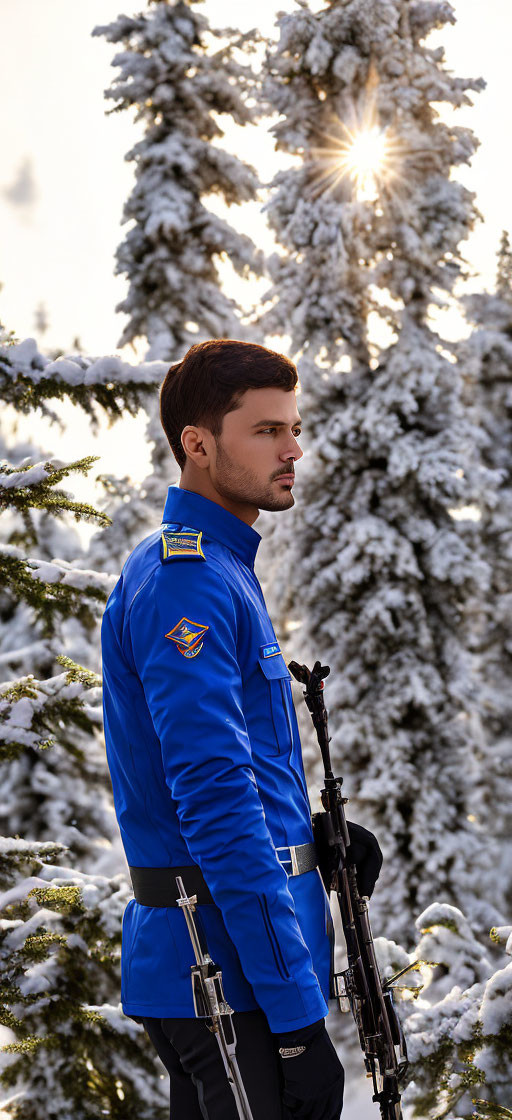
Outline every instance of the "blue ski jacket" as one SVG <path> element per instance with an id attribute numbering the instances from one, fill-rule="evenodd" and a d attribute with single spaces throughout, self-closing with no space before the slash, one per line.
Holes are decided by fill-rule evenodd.
<path id="1" fill-rule="evenodd" d="M 312 1023 L 328 1013 L 332 923 L 328 901 L 318 869 L 288 877 L 275 848 L 312 842 L 311 816 L 288 668 L 281 653 L 253 565 L 261 535 L 221 505 L 173 484 L 168 491 L 162 526 L 138 544 L 127 559 L 104 612 L 101 628 L 105 743 L 117 819 L 128 865 L 136 867 L 199 865 L 215 903 L 198 906 L 211 955 L 222 970 L 226 999 L 236 1011 L 262 1008 L 273 1032 L 289 1031 Z M 130 899 L 122 923 L 121 1004 L 127 1016 L 194 1017 L 190 969 L 194 959 L 184 915 L 179 908 L 146 906 Z"/>

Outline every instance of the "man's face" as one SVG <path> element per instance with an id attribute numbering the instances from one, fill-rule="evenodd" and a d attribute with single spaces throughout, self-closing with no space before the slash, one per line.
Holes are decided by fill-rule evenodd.
<path id="1" fill-rule="evenodd" d="M 260 509 L 276 511 L 290 508 L 295 504 L 292 492 L 293 478 L 282 480 L 278 477 L 287 474 L 294 475 L 294 464 L 303 454 L 298 442 L 301 424 L 296 402 L 296 393 L 278 388 L 247 389 L 238 408 L 224 416 L 221 436 L 217 443 L 207 428 L 185 428 L 184 433 L 195 430 L 202 442 L 203 453 L 193 455 L 193 464 L 188 458 L 181 484 L 186 488 L 187 482 L 251 524 L 256 518 Z M 188 445 L 188 450 L 199 450 L 200 445 L 193 440 Z"/>

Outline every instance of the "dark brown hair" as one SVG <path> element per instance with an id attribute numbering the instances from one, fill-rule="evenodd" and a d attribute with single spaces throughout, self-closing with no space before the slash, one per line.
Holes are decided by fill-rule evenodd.
<path id="1" fill-rule="evenodd" d="M 242 395 L 250 388 L 279 387 L 291 391 L 298 383 L 297 369 L 293 362 L 285 356 L 261 345 L 230 339 L 212 339 L 191 346 L 181 361 L 172 365 L 167 372 L 160 391 L 160 416 L 162 425 L 174 456 L 183 471 L 187 458 L 181 442 L 181 434 L 185 426 L 190 425 L 208 427 L 217 442 L 221 435 L 224 414 L 240 407 Z"/>

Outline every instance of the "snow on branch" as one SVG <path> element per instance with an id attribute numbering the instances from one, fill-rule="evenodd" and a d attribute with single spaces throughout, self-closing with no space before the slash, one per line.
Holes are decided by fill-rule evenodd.
<path id="1" fill-rule="evenodd" d="M 133 365 L 114 355 L 94 358 L 78 354 L 59 357 L 53 360 L 39 351 L 35 339 L 27 338 L 20 342 L 0 342 L 0 394 L 4 402 L 11 404 L 18 412 L 31 413 L 37 406 L 44 416 L 55 422 L 60 418 L 44 403 L 49 399 L 69 399 L 88 414 L 94 427 L 97 423 L 94 405 L 100 405 L 111 419 L 121 417 L 124 410 L 135 416 L 141 404 L 141 397 L 152 393 L 161 382 L 168 368 L 168 363 L 156 360 Z"/>
<path id="2" fill-rule="evenodd" d="M 67 477 L 73 469 L 85 475 L 94 462 L 98 460 L 100 456 L 88 456 L 67 464 L 56 458 L 33 464 L 25 460 L 16 467 L 10 467 L 6 461 L 0 461 L 0 507 L 9 506 L 18 510 L 24 510 L 30 507 L 42 508 L 59 517 L 64 511 L 73 513 L 77 521 L 81 519 L 98 522 L 102 527 L 112 524 L 111 519 L 106 513 L 96 510 L 91 504 L 73 501 L 68 492 L 53 489 L 62 478 Z"/>
<path id="3" fill-rule="evenodd" d="M 22 548 L 0 542 L 0 565 L 4 586 L 9 586 L 14 592 L 16 599 L 26 601 L 50 626 L 55 613 L 68 618 L 73 613 L 85 626 L 92 625 L 99 614 L 99 606 L 103 607 L 118 578 L 117 574 L 100 573 L 94 570 L 77 568 L 70 562 L 57 558 L 47 561 L 25 556 Z"/>
<path id="4" fill-rule="evenodd" d="M 37 680 L 32 673 L 17 680 L 0 683 L 0 758 L 6 759 L 16 757 L 27 747 L 43 750 L 53 746 L 57 739 L 64 741 L 63 730 L 68 738 L 72 727 L 91 730 L 101 724 L 101 711 L 99 705 L 84 704 L 84 698 L 98 702 L 101 690 L 101 680 L 98 675 L 78 665 L 62 654 L 56 658 L 65 667 L 66 671 L 44 680 Z M 48 738 L 48 730 L 54 730 L 55 738 Z"/>

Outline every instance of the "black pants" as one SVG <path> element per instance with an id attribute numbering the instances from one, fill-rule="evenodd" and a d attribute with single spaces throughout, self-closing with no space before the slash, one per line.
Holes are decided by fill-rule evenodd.
<path id="1" fill-rule="evenodd" d="M 166 1018 L 144 1017 L 141 1021 L 151 1041 L 170 1076 L 170 1120 L 238 1120 L 238 1112 L 233 1092 L 229 1084 L 216 1038 L 203 1021 L 195 1018 Z M 236 1056 L 254 1120 L 282 1120 L 280 1059 L 266 1017 L 261 1010 L 234 1012 L 233 1020 L 237 1041 Z"/>

